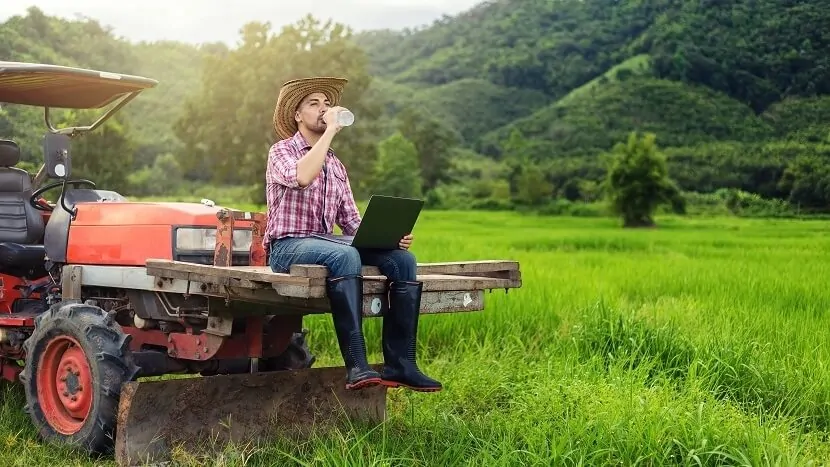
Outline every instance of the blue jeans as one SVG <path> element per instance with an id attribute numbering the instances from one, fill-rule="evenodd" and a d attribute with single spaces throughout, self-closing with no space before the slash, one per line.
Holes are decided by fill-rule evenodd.
<path id="1" fill-rule="evenodd" d="M 287 273 L 292 264 L 306 264 L 325 265 L 329 271 L 329 277 L 339 277 L 361 274 L 362 265 L 377 266 L 383 275 L 390 281 L 416 281 L 417 265 L 415 257 L 410 251 L 401 249 L 385 250 L 366 250 L 311 237 L 297 237 L 295 238 L 283 238 L 272 242 L 269 254 L 269 265 L 274 272 L 281 273 Z"/>

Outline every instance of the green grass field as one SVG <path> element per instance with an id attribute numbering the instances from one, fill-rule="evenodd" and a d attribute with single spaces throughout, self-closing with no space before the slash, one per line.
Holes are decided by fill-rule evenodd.
<path id="1" fill-rule="evenodd" d="M 487 213 L 428 212 L 420 219 L 413 249 L 421 261 L 516 259 L 522 263 L 523 288 L 489 293 L 485 312 L 423 317 L 420 331 L 420 362 L 428 373 L 443 381 L 447 389 L 437 395 L 391 391 L 389 423 L 373 430 L 356 428 L 296 446 L 277 442 L 259 447 L 235 446 L 210 461 L 182 455 L 178 460 L 189 465 L 483 465 L 798 465 L 823 464 L 830 456 L 825 434 L 830 428 L 830 347 L 830 301 L 826 276 L 830 269 L 830 227 L 827 222 L 661 218 L 657 229 L 638 231 L 621 230 L 616 220 L 537 217 Z M 112 465 L 40 445 L 24 414 L 21 393 L 4 388 L 0 405 L 0 457 L 2 465 Z M 310 343 L 322 366 L 341 364 L 328 316 L 316 316 L 305 323 L 311 330 Z M 380 320 L 369 320 L 365 326 L 372 360 L 380 361 Z"/>

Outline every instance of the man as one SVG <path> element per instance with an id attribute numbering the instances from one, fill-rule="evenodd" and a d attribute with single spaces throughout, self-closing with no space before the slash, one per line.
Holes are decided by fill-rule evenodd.
<path id="1" fill-rule="evenodd" d="M 409 250 L 412 240 L 411 233 L 400 240 L 399 249 L 387 251 L 362 251 L 352 247 L 313 237 L 312 234 L 331 234 L 336 223 L 346 235 L 354 235 L 361 221 L 345 167 L 330 148 L 333 138 L 341 129 L 336 119 L 346 79 L 318 77 L 288 81 L 280 90 L 274 115 L 274 127 L 280 140 L 270 148 L 266 174 L 267 220 L 264 244 L 269 256 L 269 265 L 274 272 L 287 272 L 292 264 L 325 264 L 329 272 L 326 285 L 339 346 L 347 371 L 347 390 L 379 384 L 395 387 L 402 386 L 421 391 L 437 391 L 442 389 L 441 383 L 424 375 L 418 368 L 415 359 L 416 340 L 422 284 L 416 280 L 416 259 Z M 383 317 L 382 344 L 385 365 L 380 375 L 368 365 L 362 327 L 363 264 L 377 266 L 389 281 L 389 314 Z"/>

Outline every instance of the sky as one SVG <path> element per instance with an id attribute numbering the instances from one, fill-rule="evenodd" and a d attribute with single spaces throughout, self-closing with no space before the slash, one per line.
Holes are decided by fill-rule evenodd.
<path id="1" fill-rule="evenodd" d="M 445 14 L 452 15 L 463 12 L 483 0 L 300 0 L 296 1 L 276 0 L 87 0 L 1 0 L 3 5 L 0 21 L 4 21 L 10 16 L 22 14 L 31 6 L 39 7 L 46 15 L 73 18 L 84 16 L 95 19 L 104 25 L 112 27 L 114 34 L 132 40 L 175 40 L 192 43 L 222 41 L 232 45 L 237 42 L 239 29 L 246 23 L 252 21 L 270 22 L 275 33 L 283 25 L 292 23 L 309 13 L 323 20 L 329 19 L 349 25 L 356 31 L 382 28 L 399 29 L 427 24 Z"/>

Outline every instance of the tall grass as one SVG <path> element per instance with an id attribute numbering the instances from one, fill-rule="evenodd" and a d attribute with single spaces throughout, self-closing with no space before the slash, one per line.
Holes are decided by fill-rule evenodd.
<path id="1" fill-rule="evenodd" d="M 420 327 L 418 356 L 426 372 L 444 382 L 446 389 L 437 395 L 392 391 L 389 400 L 390 419 L 385 426 L 338 431 L 298 446 L 277 440 L 261 446 L 231 446 L 219 458 L 203 459 L 182 452 L 177 459 L 187 465 L 639 465 L 822 465 L 830 456 L 826 433 L 830 427 L 830 347 L 830 295 L 825 292 L 830 261 L 828 226 L 820 221 L 661 218 L 658 229 L 635 231 L 621 230 L 615 220 L 522 216 L 506 213 L 426 212 L 418 223 L 413 250 L 423 262 L 484 259 L 518 259 L 524 272 L 522 289 L 489 293 L 484 313 L 425 316 Z M 18 391 L 3 390 L 0 405 L 0 457 L 3 465 L 101 465 L 83 457 L 39 444 L 21 409 L 23 402 Z M 305 320 L 320 365 L 339 365 L 340 361 L 329 316 L 313 316 Z M 368 320 L 365 326 L 372 360 L 380 361 L 380 320 Z"/>

